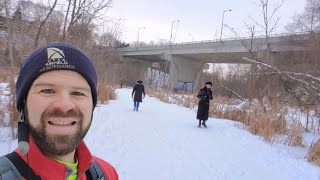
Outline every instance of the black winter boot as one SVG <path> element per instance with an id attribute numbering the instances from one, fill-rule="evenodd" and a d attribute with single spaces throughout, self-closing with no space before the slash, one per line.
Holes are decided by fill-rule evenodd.
<path id="1" fill-rule="evenodd" d="M 198 127 L 201 128 L 201 120 L 199 120 L 199 123 Z"/>
<path id="2" fill-rule="evenodd" d="M 204 119 L 202 124 L 206 129 L 207 127 L 205 123 L 205 121 Z"/>

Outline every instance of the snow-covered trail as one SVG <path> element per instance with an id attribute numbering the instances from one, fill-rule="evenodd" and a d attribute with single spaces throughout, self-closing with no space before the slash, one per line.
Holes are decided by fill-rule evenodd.
<path id="1" fill-rule="evenodd" d="M 131 97 L 131 89 L 117 90 L 118 100 L 110 101 L 108 105 L 102 105 L 95 110 L 94 119 L 92 126 L 85 140 L 92 152 L 110 162 L 117 170 L 121 180 L 217 180 L 316 180 L 320 180 L 320 169 L 306 162 L 304 158 L 306 152 L 301 148 L 294 148 L 281 145 L 270 145 L 257 136 L 251 134 L 245 130 L 235 126 L 235 122 L 211 118 L 207 121 L 208 129 L 197 128 L 196 113 L 192 110 L 172 104 L 167 104 L 148 96 L 144 99 L 139 112 L 133 111 L 133 103 Z"/>

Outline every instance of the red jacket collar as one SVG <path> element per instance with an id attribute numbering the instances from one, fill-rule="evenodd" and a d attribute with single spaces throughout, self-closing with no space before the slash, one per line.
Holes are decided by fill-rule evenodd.
<path id="1" fill-rule="evenodd" d="M 30 136 L 29 146 L 29 150 L 27 154 L 23 155 L 19 153 L 18 149 L 15 150 L 24 160 L 32 169 L 36 174 L 40 176 L 44 179 L 50 179 L 54 180 L 59 179 L 65 179 L 66 177 L 66 165 L 60 163 L 45 156 L 40 150 L 35 143 L 32 137 Z M 83 175 L 93 162 L 93 157 L 84 142 L 85 141 L 81 141 L 81 142 L 76 150 L 76 155 L 78 159 L 79 164 L 78 165 L 78 178 Z M 28 160 L 27 158 L 28 155 Z"/>

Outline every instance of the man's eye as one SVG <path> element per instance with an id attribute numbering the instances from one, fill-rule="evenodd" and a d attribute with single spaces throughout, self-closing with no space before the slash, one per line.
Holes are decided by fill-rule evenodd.
<path id="1" fill-rule="evenodd" d="M 44 89 L 40 91 L 41 93 L 50 94 L 54 93 L 55 92 L 51 89 Z"/>
<path id="2" fill-rule="evenodd" d="M 86 94 L 79 92 L 72 92 L 72 95 L 79 96 L 84 96 Z"/>

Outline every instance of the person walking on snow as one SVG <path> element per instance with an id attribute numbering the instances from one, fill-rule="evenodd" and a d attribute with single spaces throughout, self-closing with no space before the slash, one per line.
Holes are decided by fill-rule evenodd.
<path id="1" fill-rule="evenodd" d="M 83 140 L 91 126 L 93 119 L 93 112 L 97 103 L 97 75 L 92 60 L 83 52 L 78 48 L 66 43 L 53 43 L 41 47 L 30 54 L 23 62 L 20 68 L 20 72 L 16 82 L 16 103 L 17 109 L 20 114 L 20 121 L 18 125 L 18 148 L 13 152 L 4 156 L 0 157 L 0 180 L 19 180 L 23 179 L 42 180 L 80 180 L 97 179 L 118 180 L 118 175 L 114 168 L 107 162 L 95 156 L 93 156 Z"/>
<path id="2" fill-rule="evenodd" d="M 135 85 L 134 85 L 132 93 L 132 97 L 134 102 L 134 109 L 132 110 L 138 111 L 139 105 L 141 101 L 142 103 L 142 94 L 144 99 L 145 95 L 145 89 L 142 81 L 140 80 L 139 79 Z"/>
<path id="3" fill-rule="evenodd" d="M 208 128 L 207 127 L 205 122 L 208 120 L 209 110 L 209 100 L 212 100 L 213 98 L 211 89 L 212 85 L 212 83 L 211 82 L 207 82 L 204 88 L 201 89 L 198 94 L 197 97 L 199 100 L 197 115 L 197 119 L 199 120 L 199 124 L 198 126 L 200 129 L 201 125 L 201 123 L 204 127 Z M 202 124 L 201 122 L 202 120 Z"/>

